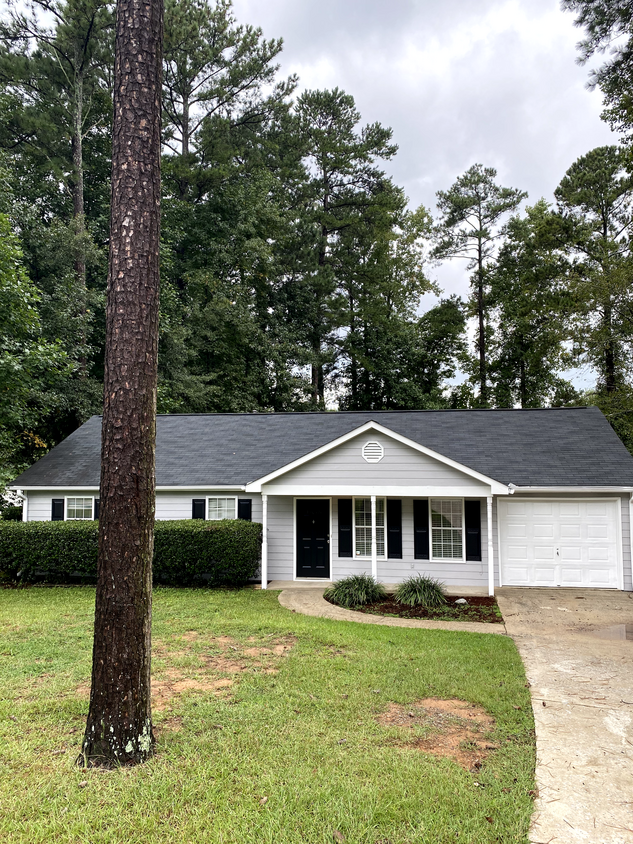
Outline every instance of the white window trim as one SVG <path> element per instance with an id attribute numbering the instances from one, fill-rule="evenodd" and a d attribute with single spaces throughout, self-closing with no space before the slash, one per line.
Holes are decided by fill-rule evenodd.
<path id="1" fill-rule="evenodd" d="M 428 499 L 429 537 L 429 561 L 441 563 L 466 561 L 465 532 L 465 498 L 458 499 L 448 496 L 435 496 Z M 461 526 L 462 540 L 462 557 L 433 557 L 433 536 L 432 513 L 431 500 L 448 501 L 461 500 L 462 508 L 462 522 Z"/>
<path id="2" fill-rule="evenodd" d="M 293 496 L 293 582 L 308 582 L 327 583 L 332 582 L 333 550 L 332 534 L 333 516 L 332 498 L 328 496 L 310 495 L 312 496 Z M 320 499 L 329 501 L 329 537 L 328 541 L 329 553 L 329 562 L 330 578 L 306 578 L 297 576 L 297 511 L 296 502 L 300 499 Z M 267 577 L 268 575 L 268 559 L 267 561 Z"/>
<path id="3" fill-rule="evenodd" d="M 234 511 L 235 515 L 233 520 L 236 520 L 238 518 L 237 513 L 237 503 L 238 499 L 237 496 L 225 495 L 221 495 L 215 494 L 205 496 L 205 520 L 211 521 L 209 518 L 209 500 L 212 499 L 233 499 L 234 503 Z M 212 521 L 221 521 L 215 519 Z"/>
<path id="4" fill-rule="evenodd" d="M 64 499 L 64 521 L 87 521 L 94 520 L 94 508 L 95 496 L 75 494 L 77 495 L 65 496 Z M 75 518 L 69 519 L 67 515 L 68 511 L 68 499 L 76 499 L 78 498 L 87 499 L 91 500 L 91 518 Z"/>
<path id="5" fill-rule="evenodd" d="M 356 555 L 356 535 L 355 512 L 355 500 L 371 500 L 371 496 L 363 495 L 352 497 L 352 517 L 353 539 L 353 559 L 365 561 L 372 560 L 373 556 L 371 553 L 368 555 Z M 387 560 L 387 542 L 388 530 L 387 519 L 386 496 L 376 496 L 376 502 L 380 499 L 384 500 L 385 504 L 384 509 L 384 543 L 385 553 L 382 555 L 376 554 L 378 560 Z M 373 519 L 372 521 L 372 529 L 373 527 Z"/>

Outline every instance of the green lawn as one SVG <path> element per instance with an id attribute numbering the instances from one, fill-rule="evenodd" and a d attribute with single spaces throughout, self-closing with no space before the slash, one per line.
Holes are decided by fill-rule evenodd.
<path id="1" fill-rule="evenodd" d="M 513 642 L 502 636 L 391 628 L 308 618 L 281 608 L 275 592 L 158 589 L 154 597 L 154 673 L 159 694 L 154 718 L 159 737 L 156 757 L 144 766 L 109 772 L 74 768 L 87 710 L 94 589 L 86 587 L 33 588 L 0 591 L 0 842 L 97 844 L 192 842 L 275 844 L 398 844 L 446 842 L 526 842 L 532 803 L 534 756 L 533 722 L 523 669 Z M 393 702 L 408 705 L 427 697 L 458 698 L 482 705 L 497 721 L 492 741 L 499 746 L 476 775 L 449 760 L 425 754 L 399 734 L 402 728 L 380 726 L 375 719 Z"/>

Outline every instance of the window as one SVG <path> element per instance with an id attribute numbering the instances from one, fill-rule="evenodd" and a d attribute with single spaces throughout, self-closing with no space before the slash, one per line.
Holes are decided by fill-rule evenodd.
<path id="1" fill-rule="evenodd" d="M 355 498 L 354 503 L 354 537 L 355 557 L 371 557 L 372 549 L 372 531 L 371 498 Z M 385 557 L 385 498 L 376 498 L 376 535 L 377 557 Z"/>
<path id="2" fill-rule="evenodd" d="M 236 501 L 235 497 L 210 497 L 208 500 L 208 520 L 236 519 Z"/>
<path id="3" fill-rule="evenodd" d="M 463 500 L 449 500 L 431 499 L 432 558 L 441 559 L 463 559 Z"/>
<path id="4" fill-rule="evenodd" d="M 66 501 L 66 520 L 93 520 L 93 500 L 91 497 L 85 498 L 72 498 L 68 497 Z"/>

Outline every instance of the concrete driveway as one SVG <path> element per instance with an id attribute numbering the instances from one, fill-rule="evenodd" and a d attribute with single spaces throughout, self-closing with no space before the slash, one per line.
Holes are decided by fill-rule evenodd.
<path id="1" fill-rule="evenodd" d="M 501 588 L 496 594 L 509 632 L 519 648 L 531 687 L 537 739 L 537 783 L 539 791 L 530 839 L 535 844 L 587 842 L 594 844 L 633 844 L 633 593 L 598 590 Z"/>

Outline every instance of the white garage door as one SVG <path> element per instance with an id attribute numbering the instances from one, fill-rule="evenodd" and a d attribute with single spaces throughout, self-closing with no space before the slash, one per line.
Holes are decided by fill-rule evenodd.
<path id="1" fill-rule="evenodd" d="M 618 566 L 620 555 L 619 524 L 619 501 L 595 500 L 536 500 L 498 499 L 500 539 L 500 556 L 503 585 L 520 586 L 618 588 Z"/>

